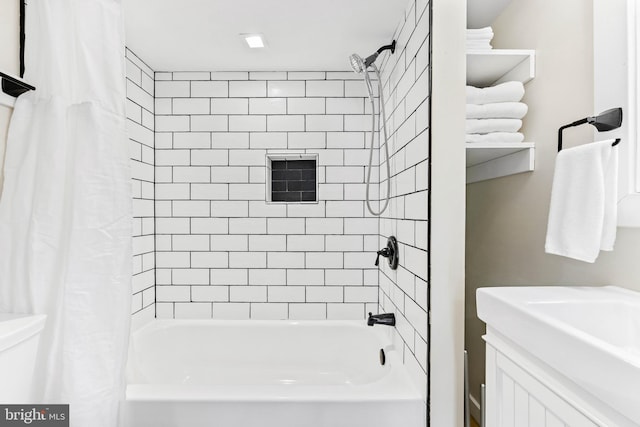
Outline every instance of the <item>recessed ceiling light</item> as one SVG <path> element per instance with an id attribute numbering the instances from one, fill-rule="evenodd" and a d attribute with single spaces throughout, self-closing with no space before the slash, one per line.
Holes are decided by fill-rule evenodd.
<path id="1" fill-rule="evenodd" d="M 245 40 L 247 44 L 250 48 L 264 48 L 265 46 L 264 39 L 262 35 L 258 34 L 241 34 L 241 35 Z"/>

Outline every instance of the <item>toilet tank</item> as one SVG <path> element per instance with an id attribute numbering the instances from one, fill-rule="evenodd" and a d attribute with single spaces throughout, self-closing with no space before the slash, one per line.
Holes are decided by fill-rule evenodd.
<path id="1" fill-rule="evenodd" d="M 0 313 L 0 401 L 4 404 L 31 403 L 32 396 L 31 389 L 40 335 L 44 327 L 46 316 L 42 315 L 10 314 Z"/>

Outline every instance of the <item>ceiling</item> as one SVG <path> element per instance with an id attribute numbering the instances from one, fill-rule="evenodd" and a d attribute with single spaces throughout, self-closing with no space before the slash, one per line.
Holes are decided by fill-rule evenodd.
<path id="1" fill-rule="evenodd" d="M 390 42 L 397 25 L 401 22 L 408 0 L 123 0 L 125 14 L 126 44 L 152 68 L 157 71 L 210 71 L 349 70 L 348 56 L 355 52 L 363 56 L 371 54 L 379 47 Z M 267 45 L 266 49 L 248 49 L 240 33 L 259 33 L 264 35 Z"/>

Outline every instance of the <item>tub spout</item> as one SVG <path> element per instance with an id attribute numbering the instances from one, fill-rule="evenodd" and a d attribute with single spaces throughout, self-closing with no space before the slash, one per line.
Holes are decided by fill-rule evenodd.
<path id="1" fill-rule="evenodd" d="M 367 322 L 368 326 L 372 326 L 376 324 L 379 324 L 391 326 L 395 326 L 396 320 L 395 322 L 395 317 L 394 313 L 386 313 L 374 315 L 370 312 Z"/>

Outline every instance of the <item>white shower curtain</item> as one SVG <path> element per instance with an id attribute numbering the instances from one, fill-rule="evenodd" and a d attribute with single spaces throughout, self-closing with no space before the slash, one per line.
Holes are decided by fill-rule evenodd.
<path id="1" fill-rule="evenodd" d="M 125 127 L 124 35 L 120 0 L 29 0 L 27 8 L 26 80 L 38 89 L 23 95 L 17 100 L 10 125 L 5 163 L 5 179 L 0 204 L 0 312 L 44 313 L 48 315 L 38 357 L 34 403 L 69 403 L 71 427 L 113 427 L 117 425 L 118 402 L 124 390 L 124 367 L 129 328 L 131 273 L 131 191 L 128 148 Z"/>

